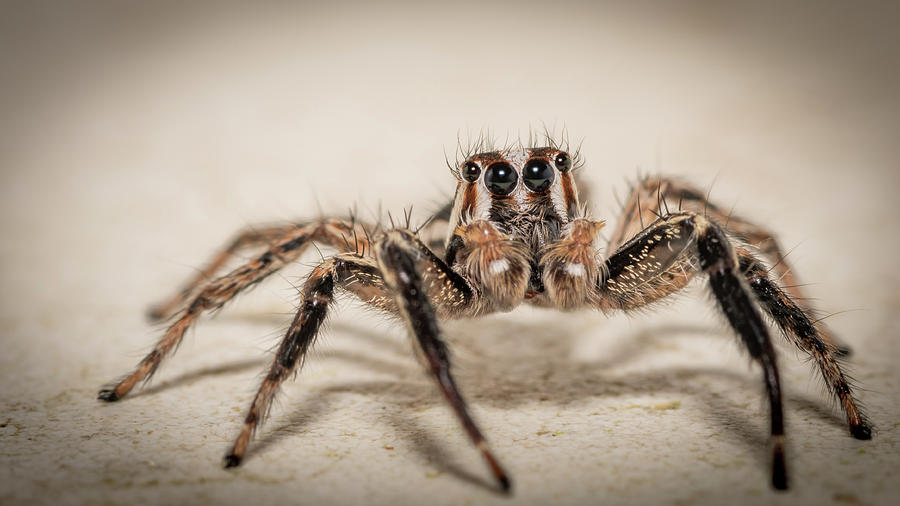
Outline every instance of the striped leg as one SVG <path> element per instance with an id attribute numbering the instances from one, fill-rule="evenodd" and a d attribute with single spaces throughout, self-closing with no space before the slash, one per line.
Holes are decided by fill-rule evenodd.
<path id="1" fill-rule="evenodd" d="M 377 264 L 351 255 L 340 255 L 322 263 L 311 273 L 302 290 L 303 301 L 249 410 L 240 434 L 225 459 L 226 468 L 240 465 L 253 434 L 267 413 L 275 394 L 284 380 L 300 366 L 307 351 L 312 344 L 326 315 L 336 287 L 351 292 L 362 300 L 388 312 L 400 315 L 407 324 L 417 349 L 472 441 L 482 454 L 503 489 L 508 491 L 510 482 L 471 416 L 450 372 L 449 354 L 437 326 L 437 315 L 449 316 L 466 311 L 473 298 L 473 293 L 466 282 L 449 268 L 409 231 L 393 230 L 375 245 Z"/>
<path id="2" fill-rule="evenodd" d="M 813 313 L 805 293 L 785 256 L 784 252 L 772 232 L 741 217 L 709 201 L 703 193 L 679 180 L 664 177 L 643 179 L 633 190 L 625 204 L 623 215 L 610 239 L 610 252 L 643 229 L 645 224 L 671 211 L 689 211 L 707 216 L 725 227 L 729 233 L 752 245 L 764 256 L 782 289 L 795 301 L 804 301 L 798 304 L 805 313 Z M 819 336 L 833 347 L 838 356 L 848 356 L 853 350 L 835 336 L 825 325 L 819 325 Z"/>
<path id="3" fill-rule="evenodd" d="M 761 366 L 769 400 L 771 437 L 773 446 L 772 475 L 773 486 L 778 489 L 787 489 L 787 476 L 784 451 L 784 427 L 781 388 L 775 353 L 767 328 L 756 306 L 756 301 L 738 264 L 737 257 L 723 229 L 705 217 L 694 213 L 677 213 L 658 220 L 616 251 L 607 261 L 608 278 L 600 285 L 601 308 L 633 309 L 654 301 L 672 291 L 664 288 L 671 285 L 659 282 L 667 275 L 688 277 L 695 266 L 707 274 L 710 287 L 723 313 L 751 355 Z"/>
<path id="4" fill-rule="evenodd" d="M 264 279 L 299 257 L 312 241 L 337 241 L 335 236 L 341 230 L 348 230 L 354 226 L 336 220 L 325 222 L 315 223 L 292 229 L 288 234 L 274 243 L 264 252 L 249 262 L 233 271 L 206 284 L 176 316 L 175 320 L 169 327 L 150 353 L 140 362 L 134 371 L 116 384 L 113 388 L 99 390 L 98 399 L 111 402 L 119 400 L 134 388 L 138 382 L 148 380 L 157 369 L 163 359 L 177 348 L 187 330 L 201 314 L 210 310 L 220 308 L 239 293 Z M 343 235 L 340 242 L 344 243 Z"/>
<path id="5" fill-rule="evenodd" d="M 424 274 L 438 268 L 441 272 L 452 274 L 443 262 L 432 254 L 410 233 L 398 230 L 390 232 L 384 240 L 376 246 L 375 252 L 386 283 L 393 293 L 400 313 L 426 365 L 472 442 L 482 455 L 502 489 L 507 492 L 512 486 L 508 476 L 489 447 L 485 438 L 470 414 L 466 403 L 458 389 L 451 372 L 449 352 L 441 336 L 433 303 L 428 296 L 430 291 Z M 467 299 L 473 296 L 467 287 L 459 296 Z M 436 299 L 440 305 L 442 299 Z"/>
<path id="6" fill-rule="evenodd" d="M 284 225 L 280 226 L 269 226 L 249 228 L 240 232 L 202 268 L 186 282 L 180 291 L 164 300 L 151 306 L 147 312 L 147 317 L 152 321 L 161 321 L 171 316 L 186 303 L 189 298 L 205 283 L 212 279 L 232 257 L 242 251 L 265 245 L 269 245 L 281 238 L 286 236 L 298 226 L 295 225 Z"/>
<path id="7" fill-rule="evenodd" d="M 241 431 L 225 461 L 226 468 L 239 465 L 250 441 L 257 428 L 267 415 L 274 397 L 284 380 L 297 370 L 316 337 L 321 326 L 327 315 L 328 307 L 332 302 L 336 286 L 354 293 L 362 300 L 387 311 L 396 312 L 386 291 L 377 268 L 371 259 L 361 258 L 353 254 L 341 254 L 325 261 L 313 270 L 301 290 L 301 303 L 296 315 L 280 345 L 268 373 L 262 382 L 247 414 Z"/>
<path id="8" fill-rule="evenodd" d="M 180 291 L 168 298 L 152 306 L 148 311 L 148 318 L 152 321 L 159 321 L 170 317 L 185 305 L 191 296 L 216 275 L 229 260 L 242 251 L 263 246 L 269 246 L 299 229 L 313 225 L 316 226 L 316 231 L 311 239 L 328 245 L 344 252 L 358 248 L 367 248 L 366 244 L 359 245 L 359 241 L 366 241 L 366 236 L 362 225 L 352 220 L 348 221 L 330 219 L 310 223 L 273 226 L 252 227 L 242 231 L 223 248 L 212 257 L 205 266 L 186 282 Z"/>
<path id="9" fill-rule="evenodd" d="M 850 433 L 855 438 L 865 440 L 871 439 L 871 424 L 858 406 L 853 394 L 850 381 L 842 370 L 838 361 L 839 353 L 837 348 L 822 337 L 821 330 L 810 318 L 805 310 L 793 301 L 790 295 L 769 278 L 764 267 L 747 252 L 738 250 L 742 270 L 745 274 L 756 297 L 779 327 L 786 338 L 810 356 L 815 362 L 830 392 L 838 401 L 847 418 Z"/>

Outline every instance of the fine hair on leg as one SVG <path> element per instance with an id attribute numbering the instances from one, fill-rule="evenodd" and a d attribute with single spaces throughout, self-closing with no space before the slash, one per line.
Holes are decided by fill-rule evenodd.
<path id="1" fill-rule="evenodd" d="M 707 274 L 709 285 L 717 304 L 753 359 L 761 365 L 770 408 L 770 431 L 773 448 L 772 459 L 772 484 L 777 489 L 786 489 L 788 485 L 784 444 L 784 421 L 780 383 L 775 353 L 767 327 L 756 306 L 756 301 L 739 267 L 737 257 L 726 234 L 721 227 L 705 217 L 694 213 L 674 213 L 657 220 L 611 255 L 606 262 L 608 278 L 601 282 L 599 307 L 609 309 L 634 309 L 660 299 L 686 284 L 697 269 Z"/>

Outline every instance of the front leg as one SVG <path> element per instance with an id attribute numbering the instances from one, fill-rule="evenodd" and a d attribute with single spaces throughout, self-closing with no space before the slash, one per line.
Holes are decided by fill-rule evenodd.
<path id="1" fill-rule="evenodd" d="M 313 345 L 330 306 L 333 302 L 335 292 L 340 290 L 350 293 L 367 305 L 389 314 L 399 315 L 395 299 L 385 283 L 381 272 L 374 258 L 362 257 L 356 254 L 346 253 L 337 255 L 322 262 L 311 272 L 301 288 L 301 301 L 294 319 L 279 346 L 274 359 L 247 413 L 242 429 L 226 459 L 226 467 L 234 467 L 241 463 L 251 438 L 268 413 L 273 400 L 282 383 L 300 368 L 309 349 Z M 468 303 L 471 293 L 464 281 L 449 270 L 443 271 L 437 266 L 429 271 L 426 291 L 438 300 L 442 314 L 451 314 Z M 435 294 L 445 294 L 440 299 Z"/>
<path id="2" fill-rule="evenodd" d="M 295 318 L 279 347 L 269 372 L 262 382 L 245 419 L 241 432 L 225 460 L 226 468 L 240 465 L 253 434 L 266 415 L 280 386 L 302 363 L 303 359 L 316 337 L 333 299 L 334 291 L 339 288 L 356 295 L 361 301 L 402 318 L 414 339 L 415 346 L 475 446 L 482 454 L 503 489 L 508 490 L 511 483 L 471 416 L 450 372 L 449 353 L 437 325 L 437 316 L 450 317 L 468 313 L 478 297 L 463 278 L 448 267 L 409 231 L 393 230 L 375 243 L 376 262 L 348 254 L 339 255 L 320 264 L 310 275 L 302 289 L 302 302 Z"/>
<path id="3" fill-rule="evenodd" d="M 634 309 L 652 302 L 686 284 L 697 267 L 708 275 L 710 288 L 729 323 L 753 358 L 760 364 L 769 400 L 771 439 L 773 447 L 772 462 L 772 484 L 777 489 L 787 489 L 787 475 L 784 448 L 784 423 L 781 388 L 775 353 L 767 327 L 758 310 L 754 296 L 739 266 L 737 257 L 722 227 L 703 216 L 692 213 L 677 213 L 658 220 L 614 253 L 607 261 L 608 277 L 599 287 L 600 306 L 607 308 Z"/>
<path id="4" fill-rule="evenodd" d="M 485 438 L 470 414 L 465 400 L 461 394 L 451 373 L 449 350 L 441 337 L 434 307 L 429 299 L 429 284 L 423 278 L 423 274 L 438 272 L 448 276 L 452 273 L 443 262 L 433 256 L 421 242 L 409 231 L 395 230 L 388 233 L 384 240 L 376 246 L 375 253 L 386 284 L 394 295 L 397 307 L 422 358 L 473 444 L 480 452 L 503 490 L 509 490 L 511 486 L 509 478 L 489 447 Z"/>

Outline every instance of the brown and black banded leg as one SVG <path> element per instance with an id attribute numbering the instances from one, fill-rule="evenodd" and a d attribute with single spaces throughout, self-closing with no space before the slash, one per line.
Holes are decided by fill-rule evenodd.
<path id="1" fill-rule="evenodd" d="M 811 313 L 812 309 L 801 285 L 785 257 L 785 253 L 771 231 L 753 223 L 710 201 L 703 192 L 677 179 L 662 177 L 651 177 L 643 180 L 632 190 L 624 206 L 623 214 L 610 238 L 609 249 L 613 251 L 659 216 L 678 211 L 686 211 L 704 215 L 723 226 L 731 234 L 757 249 L 769 263 L 775 278 L 790 296 L 807 313 Z M 824 325 L 819 325 L 819 334 L 825 341 L 834 345 L 835 352 L 840 356 L 848 356 L 852 351 L 850 346 L 842 342 Z"/>
<path id="2" fill-rule="evenodd" d="M 299 226 L 293 225 L 254 227 L 242 231 L 221 250 L 213 256 L 207 264 L 185 283 L 181 290 L 172 296 L 150 307 L 147 313 L 148 318 L 152 321 L 160 321 L 172 316 L 177 310 L 182 308 L 189 298 L 205 283 L 212 279 L 233 256 L 242 251 L 253 248 L 271 244 L 289 234 Z"/>
<path id="3" fill-rule="evenodd" d="M 721 310 L 754 359 L 761 365 L 770 405 L 770 420 L 773 449 L 772 484 L 777 489 L 787 489 L 787 476 L 784 451 L 784 423 L 781 390 L 774 349 L 765 322 L 757 309 L 754 297 L 739 267 L 737 257 L 723 229 L 707 218 L 693 213 L 676 213 L 656 221 L 614 253 L 607 261 L 608 277 L 600 288 L 601 299 L 606 301 L 605 307 L 625 309 L 632 309 L 651 302 L 668 293 L 654 285 L 660 278 L 684 266 L 678 266 L 684 257 L 696 257 L 699 268 L 708 275 L 709 285 Z M 628 297 L 626 293 L 638 293 L 642 295 Z"/>
<path id="4" fill-rule="evenodd" d="M 301 290 L 301 303 L 294 319 L 280 345 L 268 373 L 262 382 L 247 414 L 241 431 L 225 460 L 225 467 L 239 466 L 253 435 L 268 413 L 275 395 L 283 382 L 297 369 L 316 337 L 321 326 L 327 315 L 328 307 L 333 300 L 336 286 L 350 291 L 365 301 L 369 297 L 387 298 L 379 273 L 372 260 L 358 257 L 352 254 L 342 254 L 325 261 L 313 270 Z"/>
<path id="5" fill-rule="evenodd" d="M 774 349 L 766 325 L 756 307 L 737 264 L 735 255 L 724 232 L 716 226 L 706 221 L 706 225 L 697 229 L 697 246 L 701 267 L 708 274 L 710 286 L 722 310 L 732 326 L 741 337 L 752 357 L 759 362 L 763 370 L 763 376 L 770 402 L 770 418 L 773 449 L 773 459 L 772 482 L 776 489 L 784 490 L 788 487 L 784 446 L 784 423 L 780 382 Z"/>
<path id="6" fill-rule="evenodd" d="M 226 468 L 239 465 L 253 434 L 266 416 L 273 399 L 283 381 L 297 369 L 315 338 L 327 314 L 327 309 L 336 290 L 342 290 L 355 296 L 364 303 L 391 314 L 400 315 L 394 298 L 388 288 L 381 272 L 372 258 L 364 258 L 354 254 L 340 254 L 323 262 L 311 272 L 301 291 L 302 300 L 296 316 L 281 344 L 268 374 L 263 381 L 246 417 L 241 432 L 225 460 Z M 422 286 L 425 294 L 434 300 L 442 314 L 449 315 L 461 310 L 470 300 L 471 292 L 464 280 L 440 262 L 423 244 L 416 242 L 422 263 L 431 267 L 425 269 L 425 282 Z"/>
<path id="7" fill-rule="evenodd" d="M 507 492 L 511 486 L 510 479 L 489 447 L 486 440 L 470 414 L 467 405 L 452 376 L 449 352 L 442 338 L 434 308 L 428 296 L 429 289 L 423 279 L 423 273 L 427 271 L 427 265 L 451 272 L 442 261 L 431 255 L 423 255 L 423 246 L 411 233 L 396 230 L 388 233 L 384 241 L 376 245 L 376 255 L 386 283 L 395 296 L 397 306 L 429 370 L 472 442 L 481 453 L 502 489 Z"/>
<path id="8" fill-rule="evenodd" d="M 309 240 L 330 246 L 341 252 L 364 251 L 369 248 L 367 230 L 366 226 L 353 220 L 325 219 L 318 221 L 289 225 L 252 228 L 242 232 L 210 260 L 208 264 L 186 283 L 180 291 L 168 299 L 151 307 L 147 316 L 153 321 L 163 320 L 171 316 L 178 310 L 207 282 L 238 252 L 260 246 L 270 246 L 286 237 L 293 236 L 297 230 L 303 229 L 309 231 Z"/>
<path id="9" fill-rule="evenodd" d="M 331 227 L 328 223 L 315 223 L 294 229 L 289 235 L 272 244 L 269 249 L 246 264 L 221 277 L 210 282 L 201 289 L 180 312 L 150 353 L 140 362 L 134 371 L 116 384 L 113 388 L 99 390 L 98 399 L 111 402 L 119 400 L 129 392 L 138 382 L 147 380 L 156 371 L 162 360 L 174 350 L 181 341 L 186 331 L 196 320 L 204 312 L 221 307 L 240 292 L 264 279 L 299 257 L 312 240 L 322 237 L 327 237 L 334 227 L 340 227 L 340 222 L 335 221 Z"/>
<path id="10" fill-rule="evenodd" d="M 871 425 L 854 398 L 850 381 L 842 370 L 838 361 L 839 353 L 835 346 L 823 339 L 817 326 L 810 318 L 806 311 L 793 301 L 791 297 L 778 284 L 768 277 L 766 269 L 748 253 L 739 251 L 740 265 L 756 297 L 770 316 L 780 328 L 786 338 L 810 356 L 816 363 L 829 390 L 835 397 L 846 415 L 851 435 L 858 439 L 866 440 L 871 439 Z"/>

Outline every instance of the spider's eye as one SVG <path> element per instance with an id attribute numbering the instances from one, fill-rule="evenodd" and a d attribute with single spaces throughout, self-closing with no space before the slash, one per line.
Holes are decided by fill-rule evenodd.
<path id="1" fill-rule="evenodd" d="M 571 159 L 568 154 L 564 152 L 559 152 L 553 161 L 557 169 L 561 172 L 565 172 L 571 169 L 572 163 Z"/>
<path id="2" fill-rule="evenodd" d="M 503 162 L 498 162 L 489 166 L 486 170 L 484 180 L 487 187 L 490 192 L 496 195 L 507 195 L 515 188 L 517 180 L 517 174 L 513 167 L 507 163 Z"/>
<path id="3" fill-rule="evenodd" d="M 532 159 L 525 164 L 523 171 L 523 182 L 527 188 L 534 192 L 543 192 L 549 189 L 554 177 L 553 170 L 547 161 L 543 159 Z"/>
<path id="4" fill-rule="evenodd" d="M 464 179 L 469 182 L 473 182 L 477 180 L 481 173 L 481 169 L 479 165 L 474 162 L 469 161 L 464 164 L 461 171 L 461 174 Z"/>

